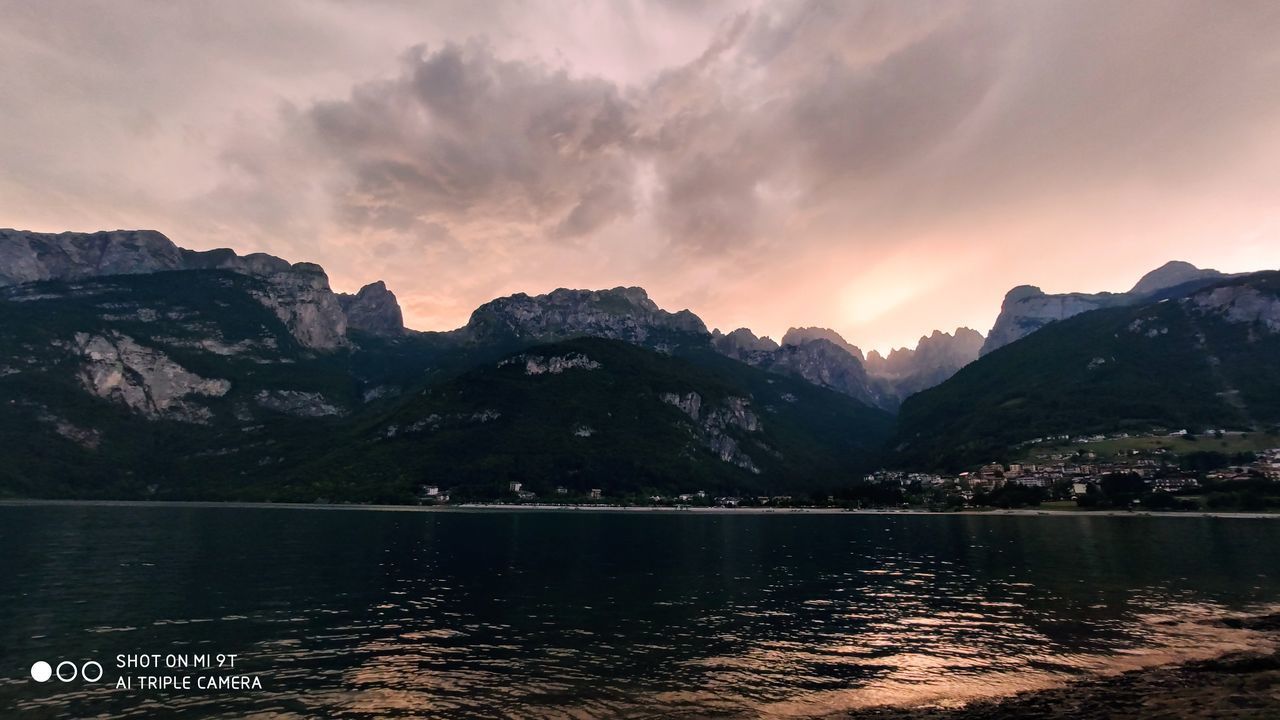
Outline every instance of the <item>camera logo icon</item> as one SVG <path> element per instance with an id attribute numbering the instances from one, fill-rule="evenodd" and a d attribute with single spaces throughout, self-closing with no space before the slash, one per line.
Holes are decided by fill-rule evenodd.
<path id="1" fill-rule="evenodd" d="M 30 671 L 32 679 L 41 683 L 46 682 L 56 676 L 60 682 L 71 682 L 79 678 L 89 682 L 96 682 L 102 679 L 103 673 L 103 667 L 97 662 L 92 660 L 79 665 L 69 661 L 60 661 L 55 668 L 45 661 L 38 661 L 33 664 Z"/>

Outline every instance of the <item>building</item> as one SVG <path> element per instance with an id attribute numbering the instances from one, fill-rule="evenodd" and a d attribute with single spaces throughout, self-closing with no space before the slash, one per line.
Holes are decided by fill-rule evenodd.
<path id="1" fill-rule="evenodd" d="M 1176 477 L 1169 477 L 1155 478 L 1151 483 L 1153 489 L 1166 492 L 1174 492 L 1198 487 L 1198 483 L 1195 478 L 1174 476 Z"/>
<path id="2" fill-rule="evenodd" d="M 509 484 L 509 492 L 516 493 L 518 494 L 520 492 L 522 487 L 522 483 L 517 481 L 510 481 Z"/>
<path id="3" fill-rule="evenodd" d="M 602 489 L 595 488 L 590 490 L 590 499 L 602 499 Z"/>

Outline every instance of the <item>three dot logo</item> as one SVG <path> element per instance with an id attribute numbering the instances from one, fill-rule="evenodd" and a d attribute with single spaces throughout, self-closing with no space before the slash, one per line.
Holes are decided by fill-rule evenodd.
<path id="1" fill-rule="evenodd" d="M 80 678 L 88 682 L 96 682 L 102 679 L 103 673 L 103 668 L 98 662 L 90 660 L 78 666 L 74 663 L 69 661 L 60 661 L 55 668 L 45 661 L 36 661 L 31 668 L 31 678 L 37 682 L 44 683 L 56 676 L 59 681 L 70 682 Z"/>

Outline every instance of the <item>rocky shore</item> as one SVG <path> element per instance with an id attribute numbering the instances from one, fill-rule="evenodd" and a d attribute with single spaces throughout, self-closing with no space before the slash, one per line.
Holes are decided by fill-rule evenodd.
<path id="1" fill-rule="evenodd" d="M 1170 720 L 1267 719 L 1280 718 L 1280 649 L 1265 653 L 1230 653 L 1220 657 L 1173 666 L 1151 668 L 1083 680 L 1065 687 L 1025 692 L 1010 697 L 974 702 L 962 708 L 880 708 L 858 711 L 846 716 L 854 720 Z M 1273 635 L 1280 642 L 1280 613 L 1219 621 L 1224 628 L 1244 628 Z"/>

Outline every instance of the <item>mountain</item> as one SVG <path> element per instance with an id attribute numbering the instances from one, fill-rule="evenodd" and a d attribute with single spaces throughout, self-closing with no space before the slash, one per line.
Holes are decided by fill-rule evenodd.
<path id="1" fill-rule="evenodd" d="M 874 350 L 868 354 L 865 365 L 868 373 L 872 376 L 888 383 L 897 397 L 902 399 L 947 380 L 961 368 L 977 359 L 984 340 L 981 334 L 969 328 L 960 327 L 952 334 L 935 330 L 931 335 L 921 337 L 914 349 L 900 348 L 892 350 L 886 358 Z"/>
<path id="2" fill-rule="evenodd" d="M 1098 309 L 1055 322 L 968 365 L 943 384 L 910 397 L 901 407 L 896 447 L 907 464 L 956 466 L 1003 456 L 1016 443 L 1063 434 L 1217 428 L 1251 429 L 1280 423 L 1280 279 L 1280 272 L 1266 272 L 1224 279 L 1175 297 Z"/>
<path id="3" fill-rule="evenodd" d="M 717 328 L 712 333 L 712 343 L 717 351 L 729 357 L 742 360 L 760 353 L 770 354 L 778 350 L 780 346 L 768 336 L 758 337 L 748 328 L 740 328 L 723 335 Z"/>
<path id="4" fill-rule="evenodd" d="M 780 346 L 767 337 L 759 338 L 743 327 L 728 334 L 713 333 L 713 344 L 722 353 L 769 371 L 800 377 L 820 386 L 827 387 L 883 409 L 894 411 L 907 396 L 946 380 L 960 368 L 976 359 L 983 340 L 981 334 L 968 328 L 958 328 L 954 335 L 937 331 L 922 337 L 915 349 L 903 348 L 893 350 L 887 358 L 874 351 L 864 356 L 862 350 L 831 329 L 816 327 L 794 327 L 785 332 Z"/>
<path id="5" fill-rule="evenodd" d="M 350 328 L 373 334 L 393 337 L 403 334 L 405 330 L 401 309 L 394 294 L 388 289 L 383 281 L 377 281 L 364 286 L 355 294 L 338 293 L 337 298 Z"/>
<path id="6" fill-rule="evenodd" d="M 858 359 L 860 363 L 865 363 L 865 358 L 861 349 L 849 343 L 837 332 L 828 328 L 812 327 L 803 327 L 799 328 L 793 327 L 784 334 L 781 344 L 785 345 L 800 346 L 815 340 L 825 340 L 844 350 L 849 354 Z"/>
<path id="7" fill-rule="evenodd" d="M 331 498 L 350 493 L 344 483 L 361 482 L 365 475 L 400 476 L 454 490 L 456 496 L 491 499 L 504 494 L 512 480 L 544 498 L 554 498 L 557 486 L 578 497 L 597 487 L 612 495 L 706 491 L 721 494 L 804 492 L 832 487 L 866 469 L 892 429 L 890 416 L 807 382 L 774 376 L 711 353 L 701 363 L 660 353 L 620 341 L 586 337 L 533 347 L 478 366 L 445 383 L 428 387 L 387 413 L 363 424 L 334 450 L 302 465 L 286 482 L 301 481 L 300 497 L 318 491 Z"/>
<path id="8" fill-rule="evenodd" d="M 747 365 L 716 352 L 704 324 L 689 311 L 666 313 L 637 288 L 510 296 L 478 307 L 466 326 L 450 332 L 405 331 L 394 295 L 380 282 L 351 295 L 334 294 L 319 266 L 227 251 L 196 253 L 177 248 L 159 233 L 129 232 L 46 235 L 5 230 L 0 247 L 6 274 L 0 292 L 0 433 L 9 451 L 0 469 L 0 494 L 23 496 L 193 499 L 407 501 L 428 481 L 473 497 L 489 497 L 506 480 L 599 487 L 608 492 L 692 490 L 791 492 L 838 485 L 869 467 L 892 428 L 892 417 L 845 395 Z"/>
<path id="9" fill-rule="evenodd" d="M 1132 296 L 1141 297 L 1149 296 L 1164 290 L 1195 282 L 1212 281 L 1226 277 L 1223 273 L 1212 269 L 1201 269 L 1190 263 L 1182 261 L 1170 261 L 1143 276 L 1128 293 Z"/>
<path id="10" fill-rule="evenodd" d="M 496 299 L 477 308 L 458 335 L 470 344 L 505 344 L 527 342 L 546 342 L 584 336 L 614 339 L 668 351 L 679 345 L 707 345 L 711 339 L 705 324 L 690 311 L 666 312 L 651 300 L 644 289 L 636 287 L 620 287 L 601 291 L 558 289 L 545 295 L 531 296 L 522 293 Z"/>
<path id="11" fill-rule="evenodd" d="M 314 350 L 331 350 L 345 345 L 348 320 L 341 301 L 331 290 L 324 269 L 312 263 L 293 263 L 262 253 L 240 256 L 228 248 L 197 252 L 180 248 L 161 233 L 147 230 L 52 234 L 3 229 L 0 233 L 0 287 L 40 281 L 74 281 L 106 276 L 143 274 L 184 270 L 225 270 L 262 279 L 247 291 L 286 324 L 298 342 Z"/>
<path id="12" fill-rule="evenodd" d="M 792 329 L 785 335 L 783 344 L 779 345 L 767 337 L 756 337 L 749 329 L 741 328 L 724 335 L 717 330 L 712 333 L 712 345 L 720 353 L 769 372 L 800 378 L 816 385 L 834 390 L 872 406 L 891 411 L 897 408 L 897 399 L 888 388 L 869 377 L 863 365 L 861 351 L 849 344 L 834 331 L 816 328 Z"/>
<path id="13" fill-rule="evenodd" d="M 1051 323 L 1093 310 L 1134 304 L 1150 299 L 1164 291 L 1175 289 L 1185 291 L 1225 278 L 1224 274 L 1212 269 L 1200 269 L 1186 262 L 1172 261 L 1144 275 L 1128 293 L 1081 293 L 1047 294 L 1036 286 L 1024 285 L 1013 288 L 1006 294 L 999 314 L 979 354 L 984 355 L 1026 336 Z"/>

